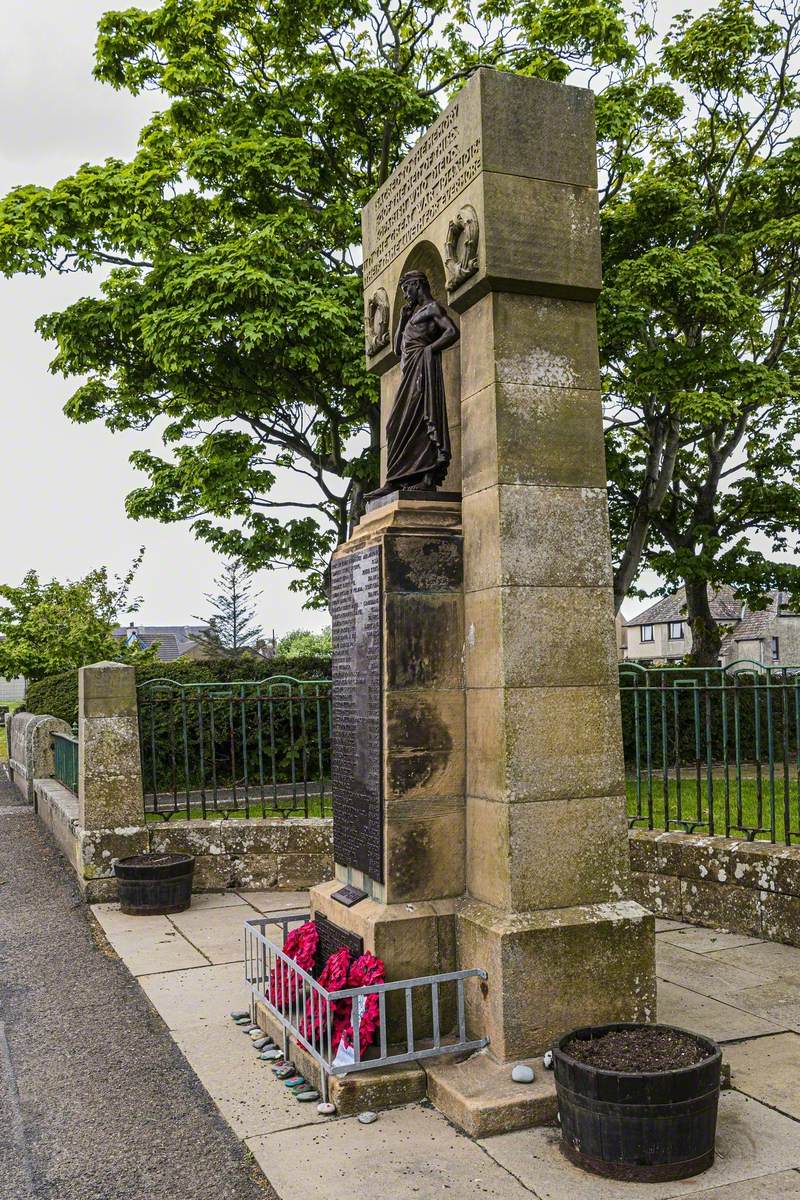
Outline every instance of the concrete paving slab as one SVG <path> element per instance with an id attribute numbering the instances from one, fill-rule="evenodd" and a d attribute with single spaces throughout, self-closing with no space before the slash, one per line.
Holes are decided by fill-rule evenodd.
<path id="1" fill-rule="evenodd" d="M 710 1037 L 721 1043 L 783 1032 L 787 1027 L 777 1022 L 770 1021 L 751 1013 L 659 979 L 657 1009 L 659 1022 L 676 1025 Z"/>
<path id="2" fill-rule="evenodd" d="M 773 979 L 784 978 L 800 978 L 800 949 L 779 943 L 759 942 L 758 944 L 732 949 L 722 949 L 712 952 L 713 961 L 744 968 L 761 976 L 765 982 Z"/>
<path id="3" fill-rule="evenodd" d="M 694 1200 L 795 1200 L 800 1192 L 800 1174 L 793 1170 L 764 1176 L 748 1181 L 738 1182 L 695 1193 Z"/>
<path id="4" fill-rule="evenodd" d="M 177 1031 L 173 1036 L 200 1080 L 239 1139 L 284 1130 L 292 1131 L 309 1124 L 317 1124 L 326 1120 L 317 1113 L 315 1104 L 302 1104 L 295 1100 L 289 1090 L 273 1076 L 267 1064 L 258 1059 L 248 1038 L 239 1029 L 229 1021 L 227 1026 L 219 1023 Z"/>
<path id="5" fill-rule="evenodd" d="M 676 929 L 687 929 L 693 927 L 679 921 L 670 919 L 655 917 L 655 930 L 656 934 L 670 931 Z"/>
<path id="6" fill-rule="evenodd" d="M 732 991 L 730 995 L 730 1003 L 743 1010 L 754 1014 L 781 1026 L 785 1030 L 794 1030 L 800 1032 L 800 980 L 794 980 L 784 977 L 772 979 L 750 988 Z"/>
<path id="7" fill-rule="evenodd" d="M 735 934 L 724 931 L 694 926 L 679 928 L 664 932 L 662 940 L 692 952 L 702 954 L 716 951 L 763 944 L 761 939 L 746 935 Z"/>
<path id="8" fill-rule="evenodd" d="M 193 894 L 190 911 L 196 911 L 216 908 L 236 906 L 242 904 L 242 898 L 234 891 Z"/>
<path id="9" fill-rule="evenodd" d="M 733 1087 L 800 1121 L 800 1036 L 795 1033 L 785 1033 L 729 1046 L 726 1050 L 726 1057 L 731 1066 Z M 800 1179 L 797 1190 L 800 1195 Z"/>
<path id="10" fill-rule="evenodd" d="M 255 891 L 244 891 L 239 893 L 241 900 L 251 905 L 260 912 L 265 913 L 275 911 L 309 911 L 309 895 L 307 891 L 297 892 Z"/>
<path id="11" fill-rule="evenodd" d="M 246 919 L 254 915 L 252 908 L 243 903 L 234 906 L 185 912 L 172 915 L 171 919 L 176 928 L 213 964 L 242 962 L 244 957 L 243 924 Z"/>
<path id="12" fill-rule="evenodd" d="M 231 1011 L 248 1009 L 250 1004 L 250 992 L 245 982 L 242 963 L 232 963 L 142 976 L 139 981 L 146 994 L 170 1030 L 178 1030 L 227 1021 L 233 1026 L 229 1015 Z M 244 1035 L 239 1031 L 240 1038 L 244 1041 Z"/>
<path id="13" fill-rule="evenodd" d="M 315 1126 L 248 1139 L 247 1144 L 282 1200 L 374 1200 L 378 1197 L 420 1200 L 439 1200 L 443 1197 L 493 1197 L 497 1200 L 531 1200 L 531 1192 L 451 1125 L 430 1106 L 414 1105 L 382 1112 L 375 1124 L 361 1125 L 355 1117 L 331 1121 L 321 1127 Z"/>
<path id="14" fill-rule="evenodd" d="M 209 961 L 194 947 L 189 943 L 165 916 L 131 917 L 114 910 L 108 911 L 107 906 L 91 906 L 109 942 L 133 975 L 138 976 L 152 973 L 207 966 Z"/>
<path id="15" fill-rule="evenodd" d="M 668 1183 L 624 1184 L 587 1173 L 569 1163 L 559 1151 L 559 1133 L 551 1128 L 515 1132 L 488 1139 L 480 1143 L 484 1149 L 541 1200 L 637 1200 L 670 1200 L 674 1197 L 707 1193 L 716 1198 L 715 1188 L 731 1184 L 730 1195 L 738 1200 L 745 1193 L 735 1190 L 744 1182 L 775 1175 L 800 1165 L 800 1124 L 735 1091 L 721 1095 L 717 1139 L 716 1161 L 708 1171 L 691 1179 Z M 757 1191 L 755 1195 L 761 1200 L 765 1194 Z"/>
<path id="16" fill-rule="evenodd" d="M 756 986 L 763 982 L 760 975 L 743 967 L 715 962 L 709 955 L 683 949 L 660 937 L 656 942 L 656 977 L 724 1002 L 730 1002 L 731 993 Z"/>

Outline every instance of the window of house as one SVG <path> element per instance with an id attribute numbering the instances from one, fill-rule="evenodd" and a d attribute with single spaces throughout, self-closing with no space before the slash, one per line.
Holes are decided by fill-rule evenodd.
<path id="1" fill-rule="evenodd" d="M 640 628 L 641 642 L 654 642 L 653 626 L 648 624 L 649 625 L 642 625 Z"/>
<path id="2" fill-rule="evenodd" d="M 775 662 L 779 660 L 779 639 L 776 635 L 771 638 L 771 646 L 772 658 Z"/>
<path id="3" fill-rule="evenodd" d="M 676 622 L 669 622 L 668 636 L 670 640 L 682 640 L 684 635 L 683 628 L 683 621 L 678 621 Z"/>

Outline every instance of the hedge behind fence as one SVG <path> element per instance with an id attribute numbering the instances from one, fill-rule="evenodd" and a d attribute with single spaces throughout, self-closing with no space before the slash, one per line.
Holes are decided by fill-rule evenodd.
<path id="1" fill-rule="evenodd" d="M 276 675 L 287 675 L 300 679 L 331 679 L 331 659 L 327 656 L 303 656 L 265 660 L 244 659 L 240 660 L 222 659 L 158 662 L 137 668 L 137 683 L 160 678 L 166 678 L 182 684 L 208 682 L 228 683 L 243 680 L 260 680 Z M 72 670 L 28 684 L 25 708 L 31 712 L 55 716 L 71 724 L 78 720 L 78 671 Z"/>

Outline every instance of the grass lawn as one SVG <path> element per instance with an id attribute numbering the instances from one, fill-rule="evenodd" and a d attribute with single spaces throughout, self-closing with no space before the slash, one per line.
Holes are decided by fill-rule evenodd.
<path id="1" fill-rule="evenodd" d="M 263 815 L 266 819 L 303 818 L 307 815 L 301 799 L 299 807 L 291 811 L 287 809 L 271 809 L 267 803 Z M 205 819 L 212 820 L 245 818 L 244 808 L 235 809 L 226 809 L 221 806 L 216 810 L 208 803 Z M 323 812 L 319 797 L 310 795 L 308 799 L 308 817 L 331 817 L 330 797 L 328 797 Z M 250 806 L 250 818 L 262 818 L 262 811 L 260 801 L 253 797 Z M 191 804 L 188 819 L 204 820 L 202 806 Z M 172 821 L 187 819 L 187 813 L 185 805 L 181 807 L 179 800 L 178 809 L 168 818 Z M 164 816 L 151 812 L 146 812 L 146 822 L 164 822 Z M 171 810 L 162 805 L 162 812 Z"/>
<path id="2" fill-rule="evenodd" d="M 750 827 L 766 827 L 767 832 L 756 835 L 758 839 L 770 840 L 770 813 L 774 797 L 775 823 L 775 841 L 785 842 L 784 789 L 783 765 L 778 762 L 775 767 L 774 792 L 771 787 L 768 769 L 763 769 L 761 783 L 761 807 L 759 816 L 759 787 L 753 771 L 741 780 L 741 822 L 738 813 L 739 793 L 734 772 L 731 772 L 728 790 L 731 837 L 747 836 L 734 827 L 740 824 Z M 712 787 L 713 792 L 714 834 L 726 835 L 726 785 L 723 769 L 716 767 L 713 774 Z M 695 776 L 688 768 L 681 781 L 682 816 L 684 820 L 696 821 L 698 788 Z M 800 841 L 800 818 L 798 814 L 798 776 L 796 766 L 791 765 L 789 776 L 789 825 L 794 843 Z M 665 809 L 663 779 L 654 773 L 652 780 L 652 827 L 659 829 L 665 828 Z M 706 824 L 698 825 L 694 832 L 707 833 L 709 806 L 707 796 L 708 783 L 704 772 L 700 781 L 701 813 Z M 677 790 L 674 778 L 669 778 L 668 793 L 671 828 L 679 830 L 684 827 L 674 824 L 677 814 Z M 637 814 L 637 782 L 629 778 L 627 782 L 627 806 L 629 819 Z M 647 776 L 643 774 L 641 786 L 641 812 L 647 819 L 649 812 L 649 786 Z M 635 822 L 635 828 L 648 828 L 650 823 L 646 820 Z"/>

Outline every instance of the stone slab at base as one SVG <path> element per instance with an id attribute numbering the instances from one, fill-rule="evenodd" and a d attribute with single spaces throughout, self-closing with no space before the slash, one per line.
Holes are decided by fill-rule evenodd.
<path id="1" fill-rule="evenodd" d="M 501 1063 L 521 1060 L 542 1054 L 555 1038 L 575 1027 L 617 1021 L 652 1021 L 656 1020 L 655 947 L 654 917 L 634 901 L 621 901 L 510 914 L 469 898 L 459 903 L 456 920 L 459 969 L 480 965 L 489 974 L 486 981 L 469 980 L 465 988 L 467 1028 L 471 1037 L 488 1037 L 492 1056 Z"/>
<path id="2" fill-rule="evenodd" d="M 530 1084 L 515 1083 L 511 1078 L 511 1065 L 498 1063 L 485 1050 L 461 1061 L 443 1059 L 426 1065 L 428 1098 L 443 1114 L 472 1138 L 481 1138 L 555 1122 L 557 1110 L 554 1074 L 545 1071 L 539 1058 L 529 1060 L 527 1064 L 534 1069 L 534 1081 Z"/>
<path id="3" fill-rule="evenodd" d="M 329 1081 L 329 1100 L 335 1104 L 339 1116 L 351 1116 L 363 1111 L 389 1108 L 416 1102 L 426 1097 L 426 1074 L 422 1067 L 412 1062 L 363 1072 L 356 1072 L 344 1077 L 331 1077 Z M 322 1072 L 316 1060 L 300 1046 L 290 1042 L 290 1057 L 300 1072 L 322 1095 Z M 282 1048 L 282 1028 L 277 1019 L 259 1002 L 256 1006 L 256 1023 Z"/>

